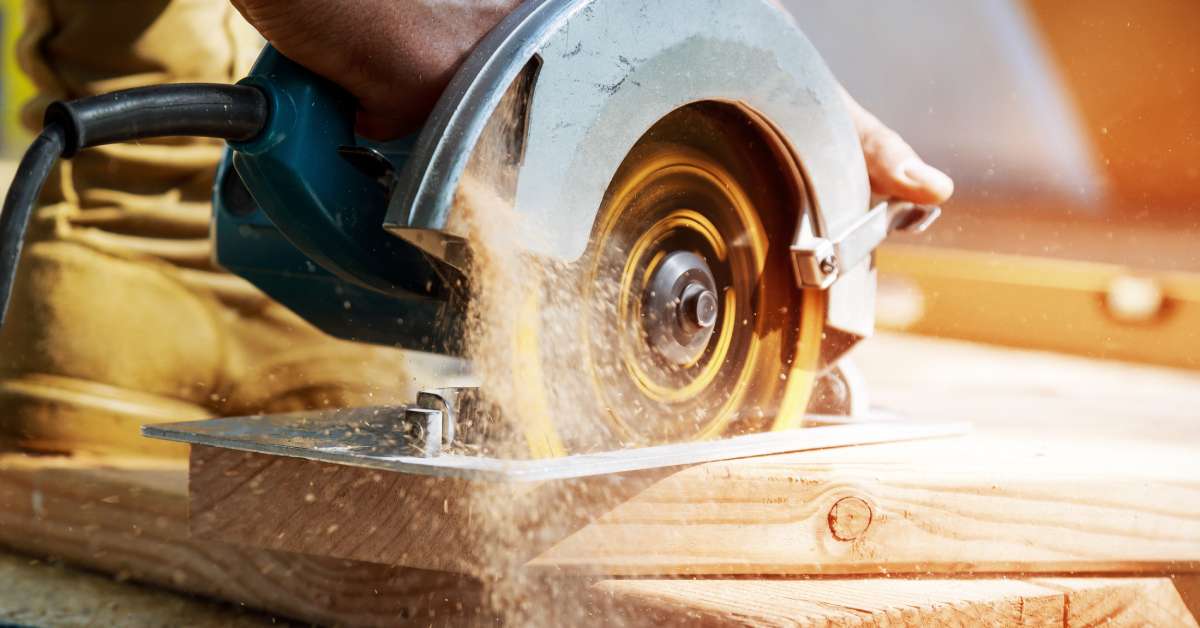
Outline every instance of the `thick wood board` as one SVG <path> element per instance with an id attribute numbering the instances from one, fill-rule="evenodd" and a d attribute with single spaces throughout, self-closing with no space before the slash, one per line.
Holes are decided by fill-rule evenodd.
<path id="1" fill-rule="evenodd" d="M 482 490 L 470 484 L 405 480 L 283 459 L 269 459 L 195 449 L 197 460 L 215 459 L 206 469 L 194 468 L 194 523 L 196 534 L 271 548 L 467 572 L 495 550 L 496 539 L 480 540 L 480 517 L 490 515 L 511 522 L 512 538 L 535 536 L 518 558 L 539 567 L 619 574 L 690 573 L 874 573 L 882 569 L 944 572 L 1029 571 L 1194 570 L 1200 557 L 1200 462 L 1194 452 L 1200 444 L 1200 373 L 923 338 L 881 334 L 856 353 L 874 397 L 885 408 L 932 421 L 971 421 L 977 428 L 973 438 L 839 449 L 700 465 L 676 473 L 627 475 L 579 483 Z M 874 514 L 866 535 L 851 541 L 837 541 L 828 519 L 835 503 L 846 497 L 858 497 Z M 409 521 L 422 535 L 397 535 L 389 522 Z M 264 493 L 287 510 L 261 507 Z M 336 525 L 334 539 L 322 532 Z"/>
<path id="2" fill-rule="evenodd" d="M 480 593 L 473 585 L 439 587 L 424 574 L 380 566 L 309 558 L 192 541 L 184 536 L 183 470 L 179 465 L 126 461 L 122 463 L 0 456 L 0 503 L 6 513 L 0 523 L 0 544 L 29 553 L 60 559 L 130 580 L 162 585 L 175 590 L 216 597 L 304 621 L 348 625 L 416 625 L 488 623 L 469 609 Z M 1195 625 L 1167 578 L 1016 580 L 1002 578 L 954 580 L 877 578 L 798 580 L 783 579 L 691 580 L 613 579 L 595 581 L 586 590 L 570 579 L 560 580 L 529 614 L 552 626 L 555 618 L 570 617 L 570 625 L 795 625 L 927 625 L 935 622 L 1071 626 L 1108 622 L 1112 625 Z M 102 600 L 77 592 L 71 602 L 81 615 L 98 608 L 92 619 L 145 611 L 100 583 Z M 59 616 L 66 610 L 62 599 L 43 609 L 35 599 L 22 599 L 23 618 Z M 134 539 L 144 543 L 144 551 L 126 553 L 123 548 Z M 14 508 L 17 503 L 30 504 L 31 512 Z M 8 610 L 0 595 L 0 618 Z M 188 612 L 187 602 L 170 612 Z M 146 621 L 162 615 L 141 614 Z"/>
<path id="3" fill-rule="evenodd" d="M 850 580 L 607 580 L 595 586 L 624 617 L 636 618 L 635 625 L 678 626 L 933 626 L 1052 626 L 1065 628 L 1100 625 L 1121 626 L 1197 626 L 1169 578 L 996 580 L 954 580 L 877 578 Z"/>
<path id="4" fill-rule="evenodd" d="M 663 475 L 630 474 L 580 483 L 548 483 L 534 487 L 410 476 L 290 458 L 198 447 L 192 451 L 192 530 L 200 537 L 272 549 L 424 568 L 474 572 L 500 553 L 538 568 L 594 574 L 785 574 L 1155 572 L 1200 570 L 1200 461 L 1188 447 L 1123 445 L 1119 456 L 1107 445 L 1059 443 L 1033 444 L 976 437 L 836 449 L 704 464 Z"/>
<path id="5" fill-rule="evenodd" d="M 127 579 L 219 599 L 310 622 L 349 625 L 428 625 L 445 619 L 468 616 L 479 606 L 479 587 L 474 581 L 450 575 L 293 554 L 262 551 L 190 538 L 187 525 L 186 468 L 183 462 L 123 459 L 103 461 L 7 454 L 0 456 L 0 545 L 26 554 L 53 558 Z"/>

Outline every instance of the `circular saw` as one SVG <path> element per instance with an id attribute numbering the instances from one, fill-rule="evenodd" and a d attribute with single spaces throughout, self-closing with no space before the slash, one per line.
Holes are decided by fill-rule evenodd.
<path id="1" fill-rule="evenodd" d="M 373 413 L 353 430 L 328 427 L 305 430 L 295 422 L 269 420 L 158 436 L 229 445 L 232 432 L 286 441 L 376 436 L 375 445 L 340 448 L 381 455 L 378 444 L 403 431 L 405 446 L 426 457 L 466 448 L 495 453 L 516 442 L 516 458 L 549 458 L 632 447 L 652 448 L 781 432 L 809 425 L 811 416 L 861 414 L 865 395 L 839 359 L 874 328 L 873 250 L 894 229 L 920 230 L 937 217 L 938 209 L 872 199 L 862 153 L 836 80 L 789 15 L 766 0 L 528 0 L 494 29 L 465 61 L 418 135 L 382 144 L 354 135 L 355 103 L 348 94 L 267 46 L 249 77 L 234 86 L 165 86 L 52 105 L 45 130 L 21 167 L 39 185 L 53 159 L 94 145 L 161 135 L 206 135 L 229 140 L 213 198 L 217 260 L 331 335 L 486 361 L 479 387 L 446 386 L 423 392 L 411 407 Z M 3 217 L 5 302 L 33 192 L 18 185 Z M 472 352 L 475 335 L 489 339 L 487 357 Z"/>

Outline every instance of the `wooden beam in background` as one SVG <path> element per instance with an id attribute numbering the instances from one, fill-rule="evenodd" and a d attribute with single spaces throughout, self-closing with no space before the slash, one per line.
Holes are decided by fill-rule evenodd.
<path id="1" fill-rule="evenodd" d="M 918 246 L 888 245 L 880 248 L 876 260 L 880 272 L 879 325 L 894 330 L 1019 347 L 1057 351 L 1095 358 L 1129 360 L 1200 370 L 1200 274 L 1179 272 L 1142 272 L 1116 265 Z"/>

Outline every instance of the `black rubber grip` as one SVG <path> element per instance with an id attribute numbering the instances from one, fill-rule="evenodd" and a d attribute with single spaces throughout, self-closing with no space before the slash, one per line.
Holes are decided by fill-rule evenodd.
<path id="1" fill-rule="evenodd" d="M 65 134 L 60 124 L 53 124 L 46 127 L 35 139 L 18 166 L 14 179 L 7 192 L 0 216 L 0 325 L 4 323 L 12 293 L 26 229 L 35 204 L 49 174 L 61 154 Z"/>
<path id="2" fill-rule="evenodd" d="M 30 217 L 44 183 L 57 160 L 74 156 L 80 149 L 107 144 L 156 137 L 189 136 L 208 137 L 247 142 L 258 135 L 267 123 L 270 112 L 266 96 L 256 87 L 221 84 L 172 84 L 132 89 L 66 102 L 54 102 L 46 111 L 43 132 L 36 138 L 19 165 L 0 212 L 0 326 L 4 323 L 14 286 L 17 267 Z"/>
<path id="3" fill-rule="evenodd" d="M 72 101 L 59 101 L 50 105 L 45 112 L 44 126 L 61 125 L 65 132 L 64 158 L 69 158 L 84 148 L 150 137 L 185 136 L 211 137 L 236 141 L 251 140 L 261 131 L 269 114 L 267 100 L 260 90 L 250 86 L 215 84 L 170 84 L 120 91 Z"/>

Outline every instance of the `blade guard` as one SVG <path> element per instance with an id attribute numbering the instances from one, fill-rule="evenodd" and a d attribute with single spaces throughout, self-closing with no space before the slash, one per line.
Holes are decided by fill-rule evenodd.
<path id="1" fill-rule="evenodd" d="M 537 254 L 569 261 L 582 255 L 609 181 L 628 151 L 656 121 L 677 108 L 700 100 L 735 103 L 770 123 L 795 158 L 811 198 L 809 213 L 801 217 L 802 227 L 817 236 L 841 233 L 853 227 L 870 209 L 869 183 L 855 128 L 843 104 L 839 86 L 821 57 L 785 12 L 765 0 L 732 3 L 724 0 L 550 0 L 525 4 L 487 36 L 452 81 L 423 130 L 401 174 L 384 222 L 386 229 L 453 265 L 453 242 L 466 234 L 454 232 L 454 195 L 472 153 L 510 85 L 534 59 L 540 68 L 530 92 L 523 150 L 515 191 L 515 211 L 527 220 L 519 246 Z M 868 258 L 856 267 L 842 269 L 840 281 L 829 289 L 829 325 L 856 336 L 868 336 L 873 328 L 874 277 Z"/>

